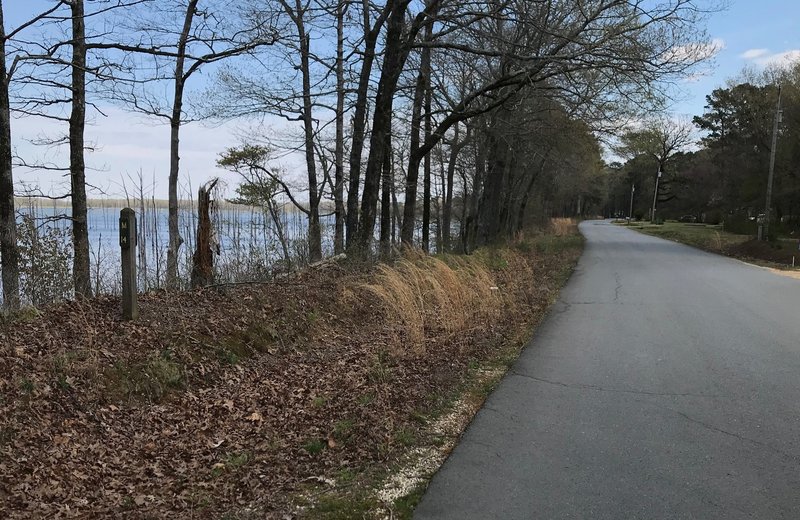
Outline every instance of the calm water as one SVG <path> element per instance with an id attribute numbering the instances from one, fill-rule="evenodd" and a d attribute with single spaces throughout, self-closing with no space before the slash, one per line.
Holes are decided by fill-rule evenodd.
<path id="1" fill-rule="evenodd" d="M 217 210 L 212 216 L 220 246 L 220 254 L 216 261 L 219 278 L 224 280 L 249 279 L 262 276 L 276 265 L 284 256 L 272 219 L 258 208 L 233 207 Z M 118 292 L 120 252 L 118 241 L 119 213 L 122 207 L 93 207 L 88 212 L 90 249 L 94 284 L 106 292 Z M 152 207 L 136 208 L 140 233 L 139 250 L 139 286 L 145 290 L 159 287 L 163 279 L 168 239 L 168 209 Z M 49 230 L 57 230 L 67 238 L 70 231 L 69 208 L 58 208 L 39 205 L 18 208 L 20 214 L 33 217 L 40 234 L 47 234 Z M 294 211 L 282 211 L 281 219 L 292 256 L 303 258 L 307 249 L 306 242 L 307 220 L 304 214 Z M 179 228 L 185 242 L 181 249 L 180 268 L 183 277 L 188 278 L 195 241 L 196 213 L 187 207 L 179 212 Z M 332 254 L 334 216 L 323 216 L 323 250 L 326 255 Z"/>

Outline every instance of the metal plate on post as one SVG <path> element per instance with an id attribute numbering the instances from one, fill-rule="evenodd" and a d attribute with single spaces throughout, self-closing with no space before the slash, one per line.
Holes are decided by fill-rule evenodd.
<path id="1" fill-rule="evenodd" d="M 126 208 L 121 211 L 119 222 L 119 244 L 122 249 L 128 249 L 131 247 L 136 247 L 137 236 L 136 229 L 136 222 L 135 213 L 131 208 Z"/>
<path id="2" fill-rule="evenodd" d="M 119 244 L 122 249 L 126 249 L 130 247 L 129 230 L 128 219 L 122 217 L 119 221 Z"/>

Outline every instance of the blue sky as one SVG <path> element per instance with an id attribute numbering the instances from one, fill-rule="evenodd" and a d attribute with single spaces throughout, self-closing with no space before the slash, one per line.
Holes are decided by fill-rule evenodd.
<path id="1" fill-rule="evenodd" d="M 706 95 L 740 73 L 745 66 L 761 68 L 768 64 L 783 62 L 790 58 L 800 58 L 800 0 L 730 0 L 728 9 L 711 15 L 707 32 L 720 49 L 712 65 L 706 68 L 704 75 L 680 83 L 681 94 L 672 107 L 674 114 L 691 116 L 702 113 Z M 87 137 L 98 149 L 87 157 L 87 163 L 94 170 L 87 173 L 90 183 L 103 188 L 105 195 L 117 197 L 123 193 L 122 178 L 142 170 L 146 179 L 157 179 L 151 192 L 158 198 L 165 198 L 169 151 L 169 129 L 155 120 L 131 114 L 119 108 L 112 108 L 107 111 L 109 117 L 94 116 L 87 128 Z M 238 137 L 243 131 L 234 123 L 211 128 L 195 123 L 184 127 L 182 134 L 181 168 L 183 179 L 191 179 L 192 190 L 211 177 L 220 176 L 228 183 L 230 193 L 238 181 L 234 175 L 216 168 L 215 164 L 218 154 L 239 141 Z M 13 133 L 14 144 L 22 155 L 36 154 L 62 163 L 65 157 L 57 151 L 42 152 L 25 141 L 44 132 L 59 132 L 41 121 L 29 119 L 14 120 Z M 14 27 L 33 13 L 42 11 L 53 3 L 47 0 L 7 0 L 3 3 L 7 28 Z M 65 179 L 45 173 L 17 171 L 17 180 L 39 185 L 46 192 L 58 193 L 65 184 Z M 287 158 L 284 166 L 295 171 L 302 161 Z M 275 126 L 286 124 L 273 119 Z"/>
<path id="2" fill-rule="evenodd" d="M 731 0 L 728 10 L 711 15 L 708 26 L 708 35 L 722 44 L 722 49 L 717 55 L 713 66 L 708 73 L 697 81 L 684 83 L 682 87 L 687 92 L 674 104 L 674 112 L 681 114 L 696 115 L 702 112 L 706 95 L 716 88 L 724 86 L 727 79 L 737 76 L 746 66 L 761 68 L 770 63 L 780 63 L 792 58 L 800 58 L 800 0 Z"/>

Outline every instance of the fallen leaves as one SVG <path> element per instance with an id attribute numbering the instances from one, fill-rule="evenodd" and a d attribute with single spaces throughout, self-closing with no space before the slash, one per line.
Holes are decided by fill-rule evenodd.
<path id="1" fill-rule="evenodd" d="M 431 396 L 448 391 L 468 369 L 469 360 L 487 356 L 493 344 L 543 312 L 555 289 L 531 281 L 545 279 L 564 262 L 554 255 L 529 261 L 517 258 L 510 268 L 497 274 L 495 282 L 508 302 L 515 302 L 495 324 L 458 334 L 426 330 L 428 349 L 407 353 L 396 337 L 385 330 L 382 314 L 367 301 L 342 303 L 350 287 L 356 286 L 353 276 L 341 272 L 322 284 L 240 287 L 228 292 L 154 293 L 141 296 L 141 320 L 132 324 L 119 320 L 117 299 L 102 298 L 46 308 L 32 321 L 0 326 L 0 505 L 0 518 L 214 518 L 246 511 L 254 518 L 294 516 L 292 497 L 310 481 L 333 487 L 337 473 L 384 463 L 406 448 L 394 438 L 397 431 L 414 428 L 413 415 L 431 403 Z"/>
<path id="2" fill-rule="evenodd" d="M 261 422 L 264 420 L 262 415 L 258 411 L 254 411 L 254 412 L 247 416 L 246 420 L 253 422 Z"/>

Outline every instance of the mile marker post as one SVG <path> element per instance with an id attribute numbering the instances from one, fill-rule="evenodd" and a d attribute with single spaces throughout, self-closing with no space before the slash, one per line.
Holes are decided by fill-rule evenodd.
<path id="1" fill-rule="evenodd" d="M 119 239 L 121 251 L 122 265 L 122 315 L 124 320 L 137 320 L 139 313 L 137 297 L 136 265 L 137 228 L 135 211 L 130 208 L 123 208 L 120 213 Z"/>

